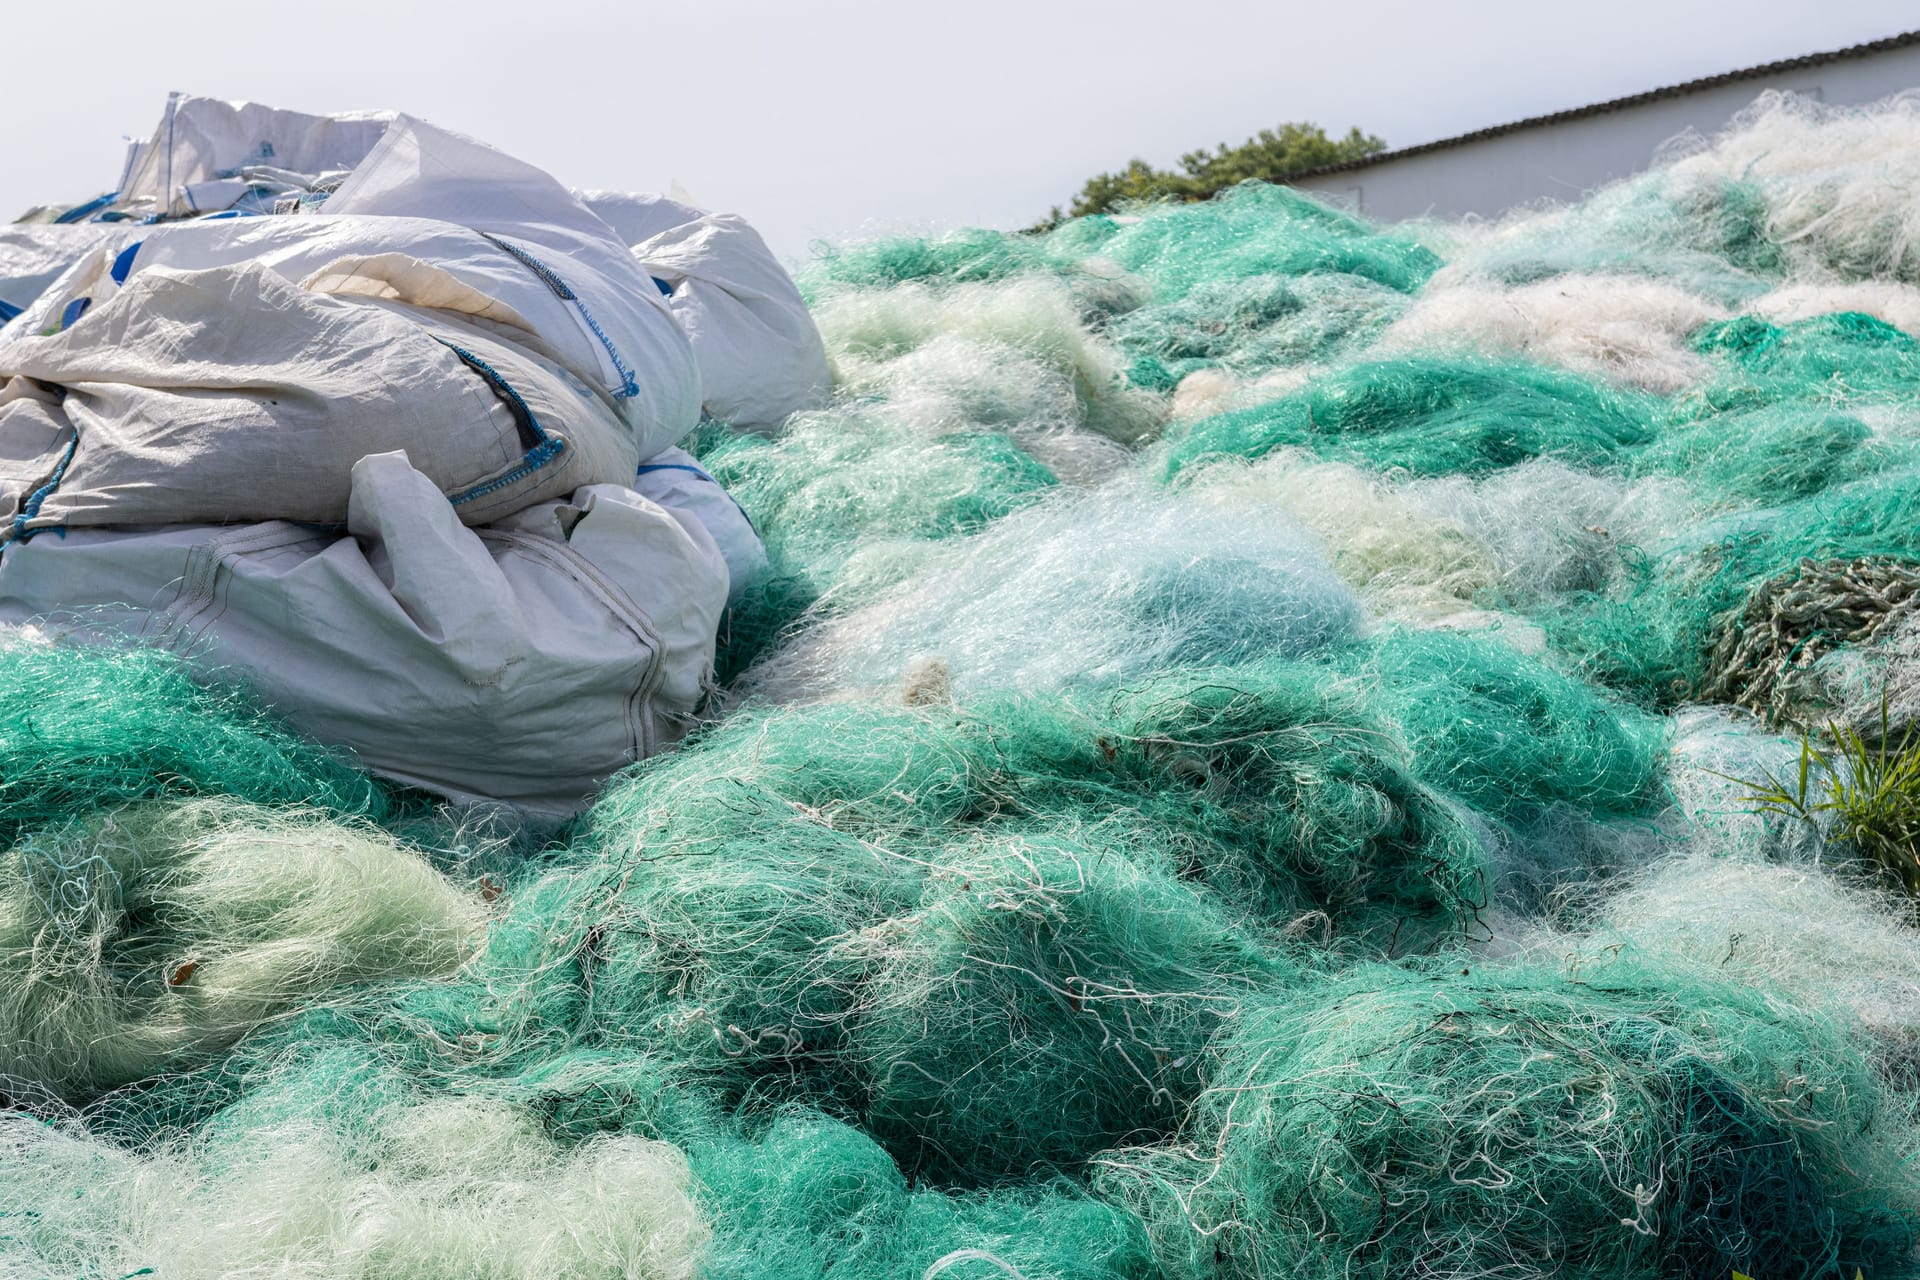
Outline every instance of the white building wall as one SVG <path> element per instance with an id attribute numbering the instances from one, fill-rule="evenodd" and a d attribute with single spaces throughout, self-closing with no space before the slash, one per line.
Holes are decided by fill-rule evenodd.
<path id="1" fill-rule="evenodd" d="M 1830 105 L 1862 105 L 1920 85 L 1920 44 L 1736 82 L 1564 122 L 1538 125 L 1433 151 L 1297 181 L 1293 185 L 1343 203 L 1377 219 L 1392 221 L 1417 216 L 1497 215 L 1515 206 L 1547 200 L 1572 202 L 1594 188 L 1648 168 L 1662 144 L 1691 128 L 1707 135 L 1718 131 L 1767 88 L 1812 95 Z"/>

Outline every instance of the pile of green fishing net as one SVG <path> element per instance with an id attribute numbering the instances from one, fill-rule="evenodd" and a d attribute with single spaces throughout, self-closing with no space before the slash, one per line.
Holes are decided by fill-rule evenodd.
<path id="1" fill-rule="evenodd" d="M 1912 912 L 1819 825 L 1751 813 L 1735 781 L 1799 759 L 1779 727 L 1920 713 L 1920 228 L 1903 195 L 1919 177 L 1920 107 L 1834 113 L 1772 100 L 1724 135 L 1576 205 L 1483 224 L 1381 227 L 1273 185 L 1019 234 L 978 231 L 835 246 L 801 272 L 837 371 L 833 402 L 764 435 L 710 422 L 687 443 L 751 516 L 770 558 L 724 620 L 716 714 L 677 751 L 629 769 L 567 827 L 537 829 L 377 782 L 182 660 L 140 648 L 74 648 L 28 628 L 0 642 L 0 1277 L 628 1277 L 729 1280 L 1188 1280 L 1903 1276 L 1920 1269 L 1920 977 Z"/>

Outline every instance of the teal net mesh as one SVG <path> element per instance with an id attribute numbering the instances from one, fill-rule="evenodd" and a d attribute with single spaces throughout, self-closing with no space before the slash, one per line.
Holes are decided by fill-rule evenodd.
<path id="1" fill-rule="evenodd" d="M 1271 184 L 1018 234 L 974 230 L 824 247 L 799 275 L 836 367 L 832 403 L 761 435 L 710 422 L 685 442 L 748 512 L 770 553 L 722 623 L 716 712 L 678 750 L 632 767 L 557 834 L 434 808 L 280 726 L 224 673 L 146 649 L 71 650 L 23 628 L 0 646 L 0 1275 L 1058 1280 L 1879 1277 L 1912 1274 L 1920 1198 L 1920 981 L 1911 902 L 1864 872 L 1830 826 L 1753 813 L 1735 779 L 1794 767 L 1797 726 L 1920 718 L 1920 214 L 1920 110 L 1905 100 L 1848 113 L 1767 97 L 1729 129 L 1577 204 L 1473 224 L 1378 225 Z"/>

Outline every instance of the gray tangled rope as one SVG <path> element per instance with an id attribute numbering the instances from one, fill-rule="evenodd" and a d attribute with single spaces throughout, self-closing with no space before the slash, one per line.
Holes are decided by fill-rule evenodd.
<path id="1" fill-rule="evenodd" d="M 1756 587 L 1740 610 L 1727 615 L 1709 659 L 1710 679 L 1701 691 L 1704 700 L 1730 703 L 1763 715 L 1772 723 L 1806 721 L 1801 677 L 1823 656 L 1843 644 L 1873 643 L 1891 624 L 1920 607 L 1920 565 L 1894 557 L 1874 556 L 1852 559 L 1802 560 L 1794 577 L 1779 576 Z"/>

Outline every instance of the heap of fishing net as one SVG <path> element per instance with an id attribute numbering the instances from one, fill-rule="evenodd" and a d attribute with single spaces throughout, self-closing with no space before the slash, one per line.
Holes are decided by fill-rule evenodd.
<path id="1" fill-rule="evenodd" d="M 1197 1086 L 1198 1053 L 1251 990 L 1295 972 L 1294 943 L 1417 947 L 1462 930 L 1483 895 L 1482 851 L 1468 824 L 1412 776 L 1353 699 L 1322 692 L 1323 672 L 1284 665 L 1158 679 L 1081 697 L 1024 698 L 970 710 L 870 708 L 836 703 L 734 720 L 698 746 L 609 795 L 596 814 L 596 840 L 610 855 L 602 872 L 569 890 L 594 924 L 594 1029 L 607 1043 L 666 1052 L 733 1099 L 761 1094 L 853 1109 L 907 1166 L 958 1184 L 1003 1181 L 1034 1168 L 1071 1169 L 1103 1145 L 1176 1127 Z"/>
<path id="2" fill-rule="evenodd" d="M 1170 1275 L 1193 1276 L 1280 1274 L 1320 1276 L 1487 1273 L 1635 1276 L 1663 1271 L 1810 1274 L 1897 1266 L 1912 1246 L 1908 1133 L 1843 1027 L 1702 971 L 1597 955 L 1570 969 L 1547 964 L 1477 969 L 1456 959 L 1421 968 L 1362 966 L 1304 996 L 1254 1006 L 1220 1052 L 1195 1125 L 1180 1143 L 1101 1156 L 1103 1184 L 1144 1213 Z"/>
<path id="3" fill-rule="evenodd" d="M 6 1171 L 0 1174 L 0 1205 L 11 1223 L 9 1263 L 65 1274 L 157 1274 L 217 1278 L 269 1270 L 312 1276 L 469 1277 L 477 1275 L 690 1280 L 700 1274 L 710 1230 L 696 1203 L 685 1157 L 665 1142 L 615 1134 L 561 1147 L 521 1107 L 477 1099 L 417 1098 L 373 1061 L 320 1061 L 249 1096 L 192 1136 L 138 1153 L 89 1139 L 77 1120 L 49 1125 L 17 1113 L 0 1121 Z M 323 1072 L 330 1092 L 322 1096 L 303 1075 Z"/>
<path id="4" fill-rule="evenodd" d="M 1011 237 L 978 231 L 833 248 L 800 274 L 841 381 L 832 403 L 779 424 L 706 422 L 685 442 L 765 538 L 767 564 L 736 590 L 721 636 L 726 716 L 611 784 L 577 825 L 535 847 L 368 778 L 167 658 L 16 642 L 0 649 L 0 938 L 23 980 L 10 1003 L 0 1271 L 39 1274 L 641 1275 L 1249 1280 L 1253 1276 L 1886 1275 L 1909 1266 L 1920 1212 L 1913 1102 L 1920 1010 L 1910 904 L 1864 882 L 1813 823 L 1754 813 L 1739 780 L 1792 768 L 1801 746 L 1734 702 L 1801 725 L 1920 710 L 1908 578 L 1920 559 L 1915 278 L 1896 178 L 1911 168 L 1907 103 L 1842 116 L 1770 99 L 1731 133 L 1578 205 L 1479 227 L 1375 227 L 1274 186 Z"/>
<path id="5" fill-rule="evenodd" d="M 1180 668 L 1303 656 L 1347 637 L 1359 622 L 1359 604 L 1332 573 L 1304 531 L 1249 504 L 1197 503 L 1149 486 L 1115 482 L 1090 491 L 1064 491 L 995 523 L 989 530 L 922 555 L 914 576 L 858 606 L 837 611 L 757 670 L 747 687 L 786 698 L 850 687 L 895 686 L 915 663 L 939 662 L 952 692 L 966 699 L 988 691 L 1043 690 Z"/>
<path id="6" fill-rule="evenodd" d="M 1100 1099 L 1123 1096 L 1148 1130 L 1092 1161 L 1100 1193 L 1139 1212 L 1173 1274 L 1642 1273 L 1667 1268 L 1785 1274 L 1894 1266 L 1912 1242 L 1896 999 L 1844 986 L 1845 958 L 1795 968 L 1773 942 L 1729 985 L 1712 970 L 1740 912 L 1818 951 L 1828 920 L 1860 919 L 1859 962 L 1905 929 L 1846 888 L 1766 887 L 1690 861 L 1704 896 L 1683 895 L 1679 869 L 1597 918 L 1576 962 L 1436 960 L 1340 972 L 1351 955 L 1443 946 L 1450 929 L 1394 933 L 1387 920 L 1471 921 L 1483 904 L 1538 913 L 1676 843 L 1795 855 L 1811 836 L 1756 819 L 1704 769 L 1770 767 L 1787 747 L 1732 721 L 1684 721 L 1683 758 L 1663 766 L 1669 726 L 1595 691 L 1581 675 L 1657 707 L 1712 693 L 1746 630 L 1736 620 L 1810 563 L 1869 564 L 1889 605 L 1779 642 L 1853 696 L 1883 674 L 1898 695 L 1903 616 L 1885 586 L 1911 557 L 1912 339 L 1897 222 L 1864 208 L 1809 224 L 1807 200 L 1882 201 L 1887 190 L 1860 177 L 1897 154 L 1864 140 L 1907 127 L 1899 104 L 1848 123 L 1765 102 L 1736 136 L 1573 209 L 1476 230 L 1381 236 L 1268 191 L 1001 243 L 978 235 L 870 246 L 827 259 L 807 282 L 822 301 L 911 280 L 913 299 L 1017 286 L 1066 300 L 1137 386 L 1170 397 L 1173 422 L 1137 469 L 1172 484 L 1164 524 L 1151 497 L 1129 498 L 1143 538 L 1069 477 L 933 548 L 847 538 L 805 626 L 746 687 L 852 704 L 793 710 L 865 742 L 855 708 L 892 694 L 891 769 L 863 765 L 853 791 L 794 785 L 833 751 L 781 745 L 762 724 L 751 784 L 724 789 L 766 845 L 805 823 L 811 881 L 768 890 L 824 912 L 789 942 L 749 931 L 777 981 L 741 981 L 688 961 L 673 986 L 734 1037 L 705 1067 L 731 1091 L 791 1090 L 847 1108 L 911 1168 L 951 1182 L 1076 1168 L 1103 1132 Z M 1048 689 L 1084 712 L 1106 679 L 1146 695 L 1166 662 L 1247 662 L 1242 645 L 1278 650 L 1325 695 L 1366 690 L 1363 723 L 1400 741 L 1400 768 L 1442 800 L 1475 853 L 1429 902 L 1363 902 L 1303 864 L 1219 860 L 1235 843 L 1208 815 L 1222 772 L 1180 743 L 1168 760 L 1205 800 L 1176 822 L 1125 790 L 1126 819 L 1061 821 L 1063 801 L 1115 794 L 1078 767 L 1021 778 L 1033 724 L 998 731 L 985 766 L 971 738 L 1009 687 Z M 1143 932 L 1117 969 L 1104 930 L 1077 918 L 1119 859 L 1137 877 L 1129 901 L 1160 902 L 1167 869 L 1212 895 L 1233 935 L 1291 962 L 1254 980 L 1207 945 L 1209 978 L 1147 1029 L 1169 1054 L 1201 1044 L 1198 1075 L 1102 1076 L 1029 1009 L 1046 992 L 1056 1015 L 1088 1016 L 1090 985 L 1145 992 L 1165 950 Z M 1020 1063 L 1067 1101 L 1037 1116 L 980 1071 L 953 1076 L 936 1031 Z M 1276 509 L 1303 521 L 1370 618 L 1312 633 L 1295 620 L 1338 617 L 1319 565 L 1273 543 Z M 726 848 L 661 796 L 633 880 L 663 877 L 683 846 Z M 1102 754 L 1160 764 L 1137 731 L 1100 734 Z M 1277 575 L 1212 577 L 1223 541 Z M 1178 608 L 1142 616 L 1163 565 L 1178 566 Z M 941 966 L 913 953 L 952 932 L 978 943 Z M 1371 629 L 1380 615 L 1496 636 Z M 1062 937 L 1033 926 L 1072 918 L 1077 963 L 1061 968 Z M 961 999 L 971 991 L 1019 1020 L 1017 1036 Z M 1020 965 L 1003 969 L 992 924 L 1022 940 Z M 1186 1098 L 1180 1121 L 1156 1117 L 1152 1086 Z M 1629 925 L 1657 904 L 1699 926 Z M 992 784 L 929 785 L 960 762 Z M 1796 1062 L 1808 1087 L 1782 1091 L 1772 1063 Z M 922 1010 L 910 1044 L 872 1040 Z M 1775 166 L 1751 147 L 1762 133 L 1795 157 Z M 1611 928 L 1629 933 L 1631 955 L 1607 956 Z M 1094 1116 L 1071 1141 L 1053 1121 Z M 1870 250 L 1843 223 L 1889 237 Z M 1239 831 L 1251 812 L 1222 798 Z"/>
<path id="7" fill-rule="evenodd" d="M 333 987 L 380 978 L 448 975 L 466 958 L 480 930 L 481 904 L 447 882 L 419 855 L 399 847 L 377 830 L 342 826 L 313 813 L 265 810 L 233 802 L 199 800 L 128 807 L 21 837 L 0 864 L 0 957 L 14 976 L 0 1005 L 0 1074 L 62 1089 L 93 1089 L 143 1078 L 228 1045 L 262 1021 L 316 999 Z"/>

